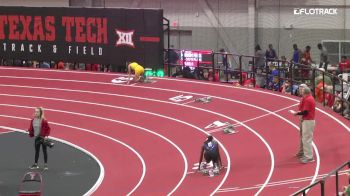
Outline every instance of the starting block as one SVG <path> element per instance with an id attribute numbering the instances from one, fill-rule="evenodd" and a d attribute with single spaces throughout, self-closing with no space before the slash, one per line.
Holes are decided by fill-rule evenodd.
<path id="1" fill-rule="evenodd" d="M 202 97 L 204 98 L 199 98 L 195 99 L 195 102 L 206 103 L 210 103 L 212 101 L 212 97 Z"/>
<path id="2" fill-rule="evenodd" d="M 220 174 L 220 170 L 218 169 L 204 169 L 200 171 L 204 174 L 202 175 L 207 175 L 211 177 L 215 176 Z"/>
<path id="3" fill-rule="evenodd" d="M 223 132 L 226 134 L 233 134 L 238 132 L 238 130 L 237 132 L 232 124 L 231 124 L 229 125 L 223 129 Z"/>
<path id="4" fill-rule="evenodd" d="M 213 165 L 211 164 L 207 164 L 204 162 L 203 161 L 200 165 L 200 172 L 204 173 L 203 174 L 203 175 L 207 175 L 211 177 L 216 176 L 214 175 L 219 175 L 220 173 L 220 169 L 217 167 L 213 168 Z"/>
<path id="5" fill-rule="evenodd" d="M 151 77 L 143 76 L 142 77 L 140 80 L 141 83 L 154 83 L 155 82 L 154 79 L 153 81 Z"/>

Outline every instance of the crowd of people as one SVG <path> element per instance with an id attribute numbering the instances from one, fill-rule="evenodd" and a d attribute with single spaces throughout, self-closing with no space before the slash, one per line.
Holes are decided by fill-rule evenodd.
<path id="1" fill-rule="evenodd" d="M 232 81 L 231 79 L 236 77 L 234 84 L 252 87 L 253 86 L 295 95 L 300 96 L 299 85 L 303 83 L 307 84 L 315 98 L 316 102 L 323 103 L 330 107 L 336 112 L 341 113 L 345 118 L 350 119 L 350 106 L 349 102 L 350 94 L 350 88 L 347 82 L 350 75 L 350 61 L 344 55 L 338 65 L 331 65 L 329 61 L 327 49 L 320 42 L 317 46 L 320 55 L 317 61 L 312 58 L 311 51 L 311 46 L 306 46 L 304 50 L 299 49 L 298 44 L 293 44 L 293 50 L 289 59 L 285 56 L 278 57 L 278 55 L 272 44 L 269 44 L 267 49 L 263 51 L 259 44 L 255 46 L 255 56 L 251 62 L 251 71 L 244 71 L 240 73 L 240 70 L 234 69 L 232 63 L 233 55 L 231 55 L 224 49 L 220 49 L 220 58 L 218 59 L 217 66 L 220 71 L 215 71 L 209 68 L 196 68 L 191 72 L 185 68 L 177 67 L 178 72 L 172 76 L 178 76 L 204 80 L 223 81 L 227 82 Z M 242 83 L 239 83 L 239 77 L 242 77 Z M 339 79 L 339 76 L 343 76 L 343 80 Z M 343 93 L 342 90 L 341 86 L 343 86 Z"/>
<path id="2" fill-rule="evenodd" d="M 337 66 L 331 66 L 328 59 L 328 54 L 326 49 L 320 42 L 317 46 L 320 53 L 319 63 L 317 65 L 311 56 L 311 47 L 306 45 L 304 51 L 300 50 L 296 44 L 293 45 L 293 52 L 289 61 L 283 55 L 279 61 L 276 53 L 271 44 L 264 54 L 259 45 L 255 47 L 256 51 L 255 56 L 256 56 L 255 65 L 257 69 L 255 79 L 256 86 L 272 90 L 295 95 L 298 95 L 299 83 L 306 83 L 313 92 L 316 101 L 324 104 L 332 108 L 336 112 L 341 113 L 345 118 L 350 119 L 349 97 L 347 91 L 349 91 L 349 87 L 346 76 L 350 69 L 350 61 L 344 56 Z M 291 73 L 293 76 L 293 82 L 290 81 Z M 344 75 L 341 81 L 337 76 L 340 76 Z M 340 86 L 343 85 L 343 92 L 341 92 Z M 292 65 L 292 69 L 290 69 L 290 65 Z M 265 74 L 261 72 L 265 70 Z"/>
<path id="3" fill-rule="evenodd" d="M 77 63 L 65 62 L 61 60 L 59 61 L 40 61 L 30 60 L 10 59 L 1 59 L 1 65 L 6 66 L 28 67 L 35 68 L 45 68 L 49 69 L 50 68 L 54 69 L 67 70 L 82 70 L 93 71 L 110 72 L 111 70 L 111 65 L 94 64 L 94 63 L 90 64 L 86 63 Z"/>
<path id="4" fill-rule="evenodd" d="M 340 88 L 335 87 L 342 85 L 345 92 L 349 90 L 349 86 L 345 83 L 348 79 L 346 74 L 350 69 L 350 60 L 345 56 L 343 56 L 337 67 L 330 65 L 327 50 L 320 42 L 317 46 L 320 56 L 316 63 L 311 54 L 311 46 L 305 46 L 304 50 L 299 49 L 298 44 L 293 44 L 291 55 L 289 59 L 285 56 L 278 57 L 278 55 L 272 44 L 268 44 L 268 48 L 264 51 L 258 43 L 255 48 L 255 56 L 252 61 L 252 72 L 254 72 L 254 78 L 252 74 L 244 73 L 240 73 L 233 69 L 232 58 L 225 49 L 220 49 L 220 57 L 217 62 L 219 70 L 213 70 L 212 67 L 205 68 L 201 67 L 196 67 L 192 70 L 190 67 L 176 66 L 180 58 L 173 47 L 164 55 L 164 61 L 171 64 L 173 68 L 172 77 L 181 77 L 201 80 L 224 81 L 233 81 L 230 79 L 242 76 L 242 85 L 247 86 L 253 86 L 291 94 L 298 95 L 298 87 L 300 83 L 305 83 L 311 88 L 316 101 L 331 107 L 337 112 L 350 119 L 350 107 L 348 101 L 350 93 L 344 93 L 343 101 L 341 101 L 341 95 Z M 30 61 L 14 59 L 1 59 L 1 65 L 41 68 L 50 68 L 66 70 L 81 70 L 111 72 L 111 65 L 77 63 L 73 63 L 60 61 Z M 121 68 L 120 72 L 130 72 L 126 66 Z M 333 76 L 343 76 L 344 81 L 341 81 Z M 310 80 L 313 76 L 315 78 L 314 83 Z M 311 68 L 318 68 L 314 73 Z M 292 82 L 291 75 L 293 76 Z"/>

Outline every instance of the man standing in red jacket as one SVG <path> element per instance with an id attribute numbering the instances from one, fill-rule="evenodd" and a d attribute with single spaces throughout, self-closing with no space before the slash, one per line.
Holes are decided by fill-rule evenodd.
<path id="1" fill-rule="evenodd" d="M 35 160 L 34 164 L 29 168 L 32 169 L 37 169 L 39 168 L 38 163 L 40 148 L 40 146 L 42 146 L 44 155 L 44 170 L 48 170 L 47 160 L 48 162 L 47 147 L 43 142 L 45 137 L 48 137 L 50 133 L 50 127 L 47 121 L 44 117 L 44 112 L 43 108 L 39 107 L 36 108 L 35 109 L 34 118 L 32 119 L 28 130 L 30 138 L 31 137 L 35 137 L 35 144 L 34 142 L 35 150 Z"/>
<path id="2" fill-rule="evenodd" d="M 301 90 L 301 93 L 303 97 L 300 103 L 298 112 L 293 112 L 294 115 L 300 117 L 300 135 L 301 137 L 299 151 L 296 155 L 300 160 L 301 163 L 306 164 L 304 163 L 309 163 L 314 161 L 312 145 L 313 140 L 313 136 L 315 125 L 315 112 L 316 108 L 315 99 L 312 97 L 310 88 L 305 85 L 305 84 L 300 86 Z"/>

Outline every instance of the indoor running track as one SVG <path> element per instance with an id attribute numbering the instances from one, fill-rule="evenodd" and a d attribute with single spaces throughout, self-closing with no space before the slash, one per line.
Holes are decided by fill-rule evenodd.
<path id="1" fill-rule="evenodd" d="M 123 79 L 123 75 L 100 73 L 0 67 L 0 126 L 9 127 L 23 130 L 27 129 L 34 107 L 41 106 L 45 107 L 45 115 L 52 127 L 52 136 L 72 143 L 90 152 L 100 161 L 104 168 L 103 180 L 96 183 L 93 195 L 123 195 L 127 194 L 140 195 L 207 195 L 214 194 L 245 195 L 289 195 L 313 182 L 349 159 L 349 121 L 321 105 L 318 105 L 314 138 L 314 149 L 316 161 L 309 164 L 300 164 L 294 155 L 297 151 L 299 142 L 298 119 L 289 113 L 290 109 L 296 110 L 300 98 L 261 89 L 243 88 L 217 83 L 211 83 L 192 80 L 161 78 L 153 78 L 153 83 L 127 85 L 123 83 L 114 84 L 110 81 Z M 210 177 L 196 171 L 201 146 L 209 133 L 219 141 L 222 160 L 225 167 L 218 176 Z M 229 135 L 223 134 L 219 127 L 212 126 L 228 122 L 235 125 L 238 133 Z M 197 103 L 194 99 L 208 96 L 212 97 L 212 103 Z M 309 191 L 310 195 L 318 195 L 319 187 Z M 326 190 L 333 194 L 335 189 L 326 187 Z"/>

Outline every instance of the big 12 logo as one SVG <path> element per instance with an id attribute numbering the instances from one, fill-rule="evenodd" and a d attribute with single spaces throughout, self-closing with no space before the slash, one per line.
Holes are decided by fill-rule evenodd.
<path id="1" fill-rule="evenodd" d="M 121 46 L 125 45 L 123 46 L 135 47 L 133 40 L 133 38 L 134 30 L 127 31 L 123 31 L 116 29 L 116 33 L 118 36 L 118 41 L 117 39 L 116 45 L 117 47 Z"/>

